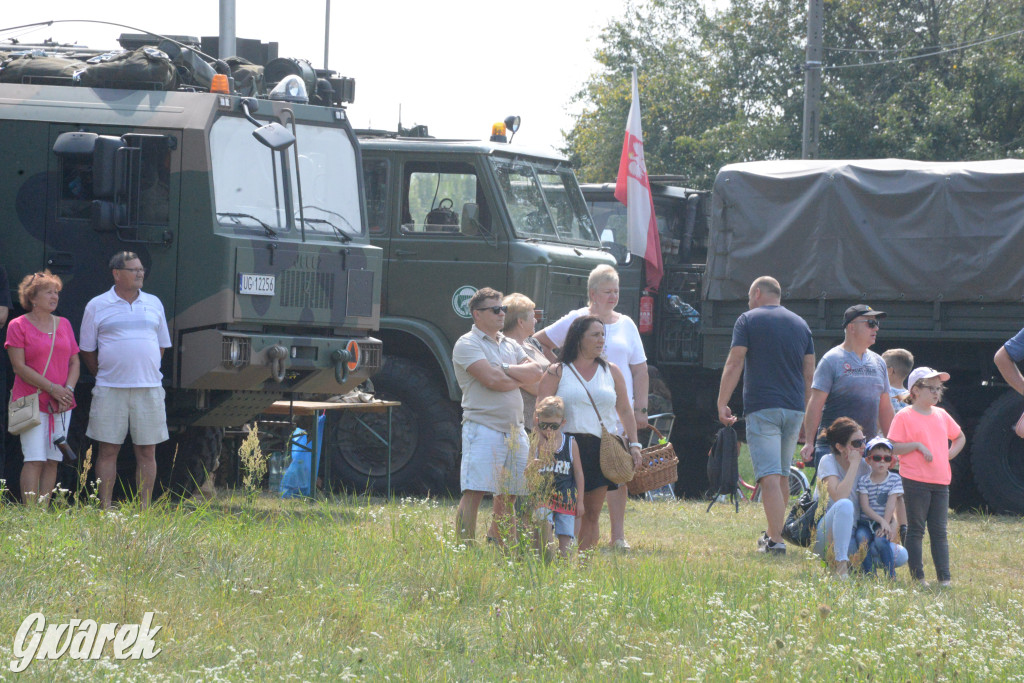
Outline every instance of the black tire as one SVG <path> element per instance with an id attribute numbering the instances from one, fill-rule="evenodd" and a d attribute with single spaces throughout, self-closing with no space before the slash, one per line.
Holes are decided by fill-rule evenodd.
<path id="1" fill-rule="evenodd" d="M 966 511 L 982 509 L 987 509 L 985 502 L 974 481 L 969 448 L 965 447 L 964 451 L 957 457 L 950 461 L 952 478 L 949 490 L 949 503 L 951 508 L 958 511 Z M 938 404 L 948 412 L 964 431 L 968 444 L 973 444 L 974 440 L 972 425 L 964 420 L 956 407 L 947 398 Z"/>
<path id="2" fill-rule="evenodd" d="M 984 414 L 974 434 L 974 442 L 970 450 L 970 463 L 976 485 L 985 502 L 993 512 L 1004 514 L 1024 514 L 1024 440 L 1015 435 L 1012 428 L 1024 410 L 1024 397 L 1011 390 L 991 404 Z"/>
<path id="3" fill-rule="evenodd" d="M 204 484 L 207 478 L 219 468 L 224 432 L 222 428 L 214 427 L 187 427 L 185 431 L 173 434 L 169 440 L 157 446 L 156 452 L 157 470 L 157 485 L 154 491 L 154 497 L 167 492 L 173 496 L 184 496 L 192 493 Z"/>
<path id="4" fill-rule="evenodd" d="M 441 379 L 411 359 L 386 356 L 382 368 L 372 379 L 377 398 L 399 401 L 402 405 L 393 409 L 392 424 L 391 488 L 396 493 L 439 493 L 444 490 L 446 474 L 457 465 L 461 448 L 461 416 L 457 405 L 448 398 L 447 391 Z M 368 491 L 379 494 L 387 492 L 387 448 L 357 420 L 362 421 L 383 437 L 387 435 L 387 413 L 348 413 L 344 411 L 329 412 L 325 438 L 332 468 L 332 482 L 357 493 Z"/>

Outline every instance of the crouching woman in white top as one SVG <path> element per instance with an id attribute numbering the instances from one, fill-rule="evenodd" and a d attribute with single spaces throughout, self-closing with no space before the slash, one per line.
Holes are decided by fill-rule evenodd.
<path id="1" fill-rule="evenodd" d="M 559 395 L 565 402 L 565 432 L 573 436 L 578 443 L 584 478 L 584 513 L 578 534 L 580 550 L 585 550 L 597 543 L 599 536 L 599 516 L 608 490 L 619 488 L 602 475 L 600 464 L 601 425 L 611 432 L 616 428 L 616 413 L 628 437 L 635 468 L 639 466 L 641 445 L 637 442 L 637 427 L 622 372 L 616 365 L 600 358 L 605 342 L 604 324 L 596 316 L 584 316 L 573 321 L 562 346 L 559 362 L 551 366 L 540 383 L 537 398 L 538 402 L 550 395 Z"/>

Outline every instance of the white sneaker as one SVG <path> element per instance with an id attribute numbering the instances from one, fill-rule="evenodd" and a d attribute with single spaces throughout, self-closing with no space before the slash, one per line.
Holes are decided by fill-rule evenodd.
<path id="1" fill-rule="evenodd" d="M 616 539 L 612 544 L 612 548 L 625 551 L 631 550 L 630 544 L 624 539 Z"/>

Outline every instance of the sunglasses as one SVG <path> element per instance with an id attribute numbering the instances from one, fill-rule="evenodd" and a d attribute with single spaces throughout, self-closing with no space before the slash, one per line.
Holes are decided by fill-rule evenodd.
<path id="1" fill-rule="evenodd" d="M 474 310 L 483 311 L 488 310 L 496 315 L 507 312 L 508 307 L 504 305 L 495 305 L 497 306 L 485 307 L 479 307 Z"/>
<path id="2" fill-rule="evenodd" d="M 542 431 L 552 430 L 556 430 L 561 427 L 561 423 L 551 422 L 538 422 L 537 425 L 538 429 Z"/>
<path id="3" fill-rule="evenodd" d="M 942 393 L 946 388 L 942 385 L 931 385 L 919 383 L 914 385 L 922 389 L 927 389 L 931 391 Z"/>
<path id="4" fill-rule="evenodd" d="M 875 454 L 871 456 L 872 460 L 876 462 L 892 462 L 894 456 L 890 455 L 885 455 Z"/>
<path id="5" fill-rule="evenodd" d="M 867 327 L 872 329 L 876 329 L 880 327 L 880 322 L 874 318 L 870 318 L 862 321 L 855 321 L 857 322 L 861 322 L 867 326 Z"/>
<path id="6" fill-rule="evenodd" d="M 856 448 L 860 448 L 864 447 L 865 443 L 865 439 L 861 438 L 862 439 L 856 439 L 849 441 L 847 445 Z"/>

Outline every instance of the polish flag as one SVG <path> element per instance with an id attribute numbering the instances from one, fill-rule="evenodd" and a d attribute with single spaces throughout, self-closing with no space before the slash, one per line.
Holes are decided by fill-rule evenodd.
<path id="1" fill-rule="evenodd" d="M 614 196 L 627 207 L 627 243 L 629 251 L 646 260 L 646 280 L 648 289 L 657 290 L 663 275 L 660 241 L 644 156 L 636 67 L 632 73 L 632 102 L 627 122 Z"/>

